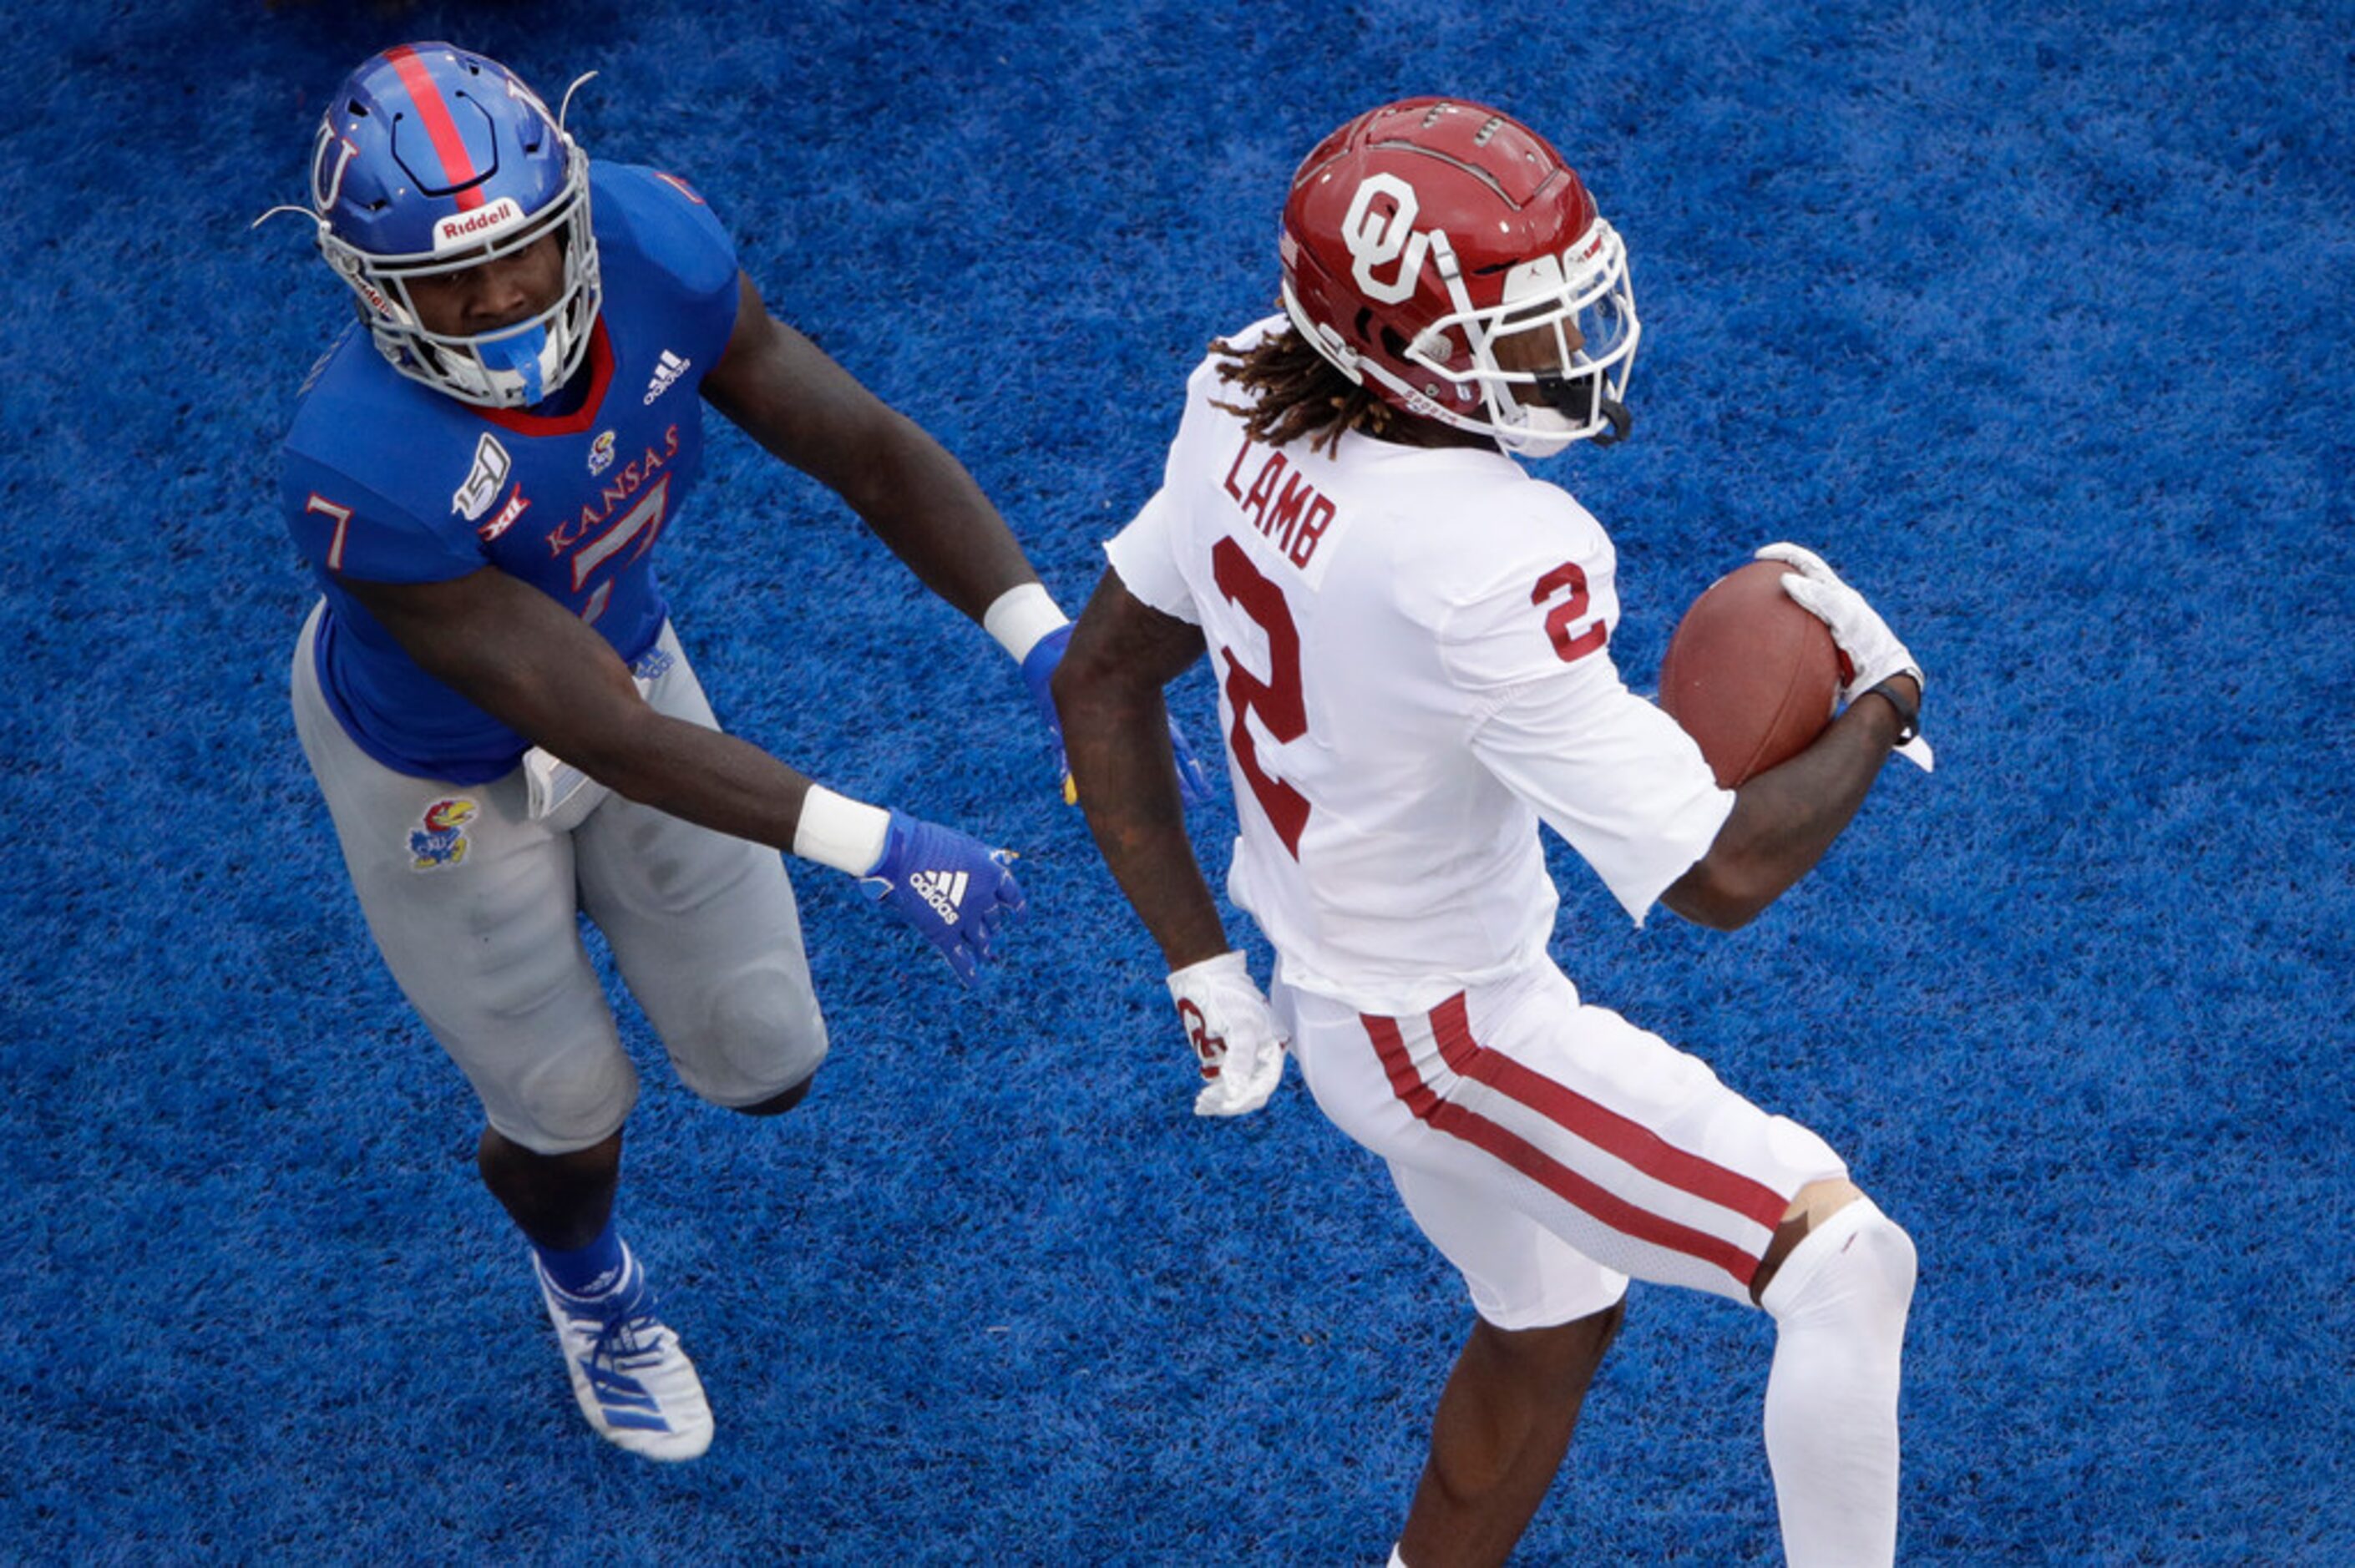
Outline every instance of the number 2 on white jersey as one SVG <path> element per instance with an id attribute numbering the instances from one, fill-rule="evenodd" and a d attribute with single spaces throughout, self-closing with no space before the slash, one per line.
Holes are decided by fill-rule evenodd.
<path id="1" fill-rule="evenodd" d="M 1590 616 L 1591 588 L 1584 571 L 1576 562 L 1565 562 L 1539 577 L 1529 597 L 1532 605 L 1543 605 L 1557 593 L 1568 592 L 1550 611 L 1543 625 L 1558 659 L 1571 663 L 1605 646 L 1610 630 L 1601 619 L 1594 619 L 1582 632 L 1572 630 Z"/>
<path id="2" fill-rule="evenodd" d="M 1222 595 L 1258 625 L 1267 644 L 1269 666 L 1264 677 L 1246 667 L 1230 646 L 1216 650 L 1225 670 L 1222 685 L 1233 715 L 1228 739 L 1238 767 L 1274 831 L 1295 859 L 1312 810 L 1308 801 L 1294 786 L 1270 774 L 1260 762 L 1248 721 L 1255 714 L 1273 740 L 1283 745 L 1305 736 L 1307 726 L 1296 624 L 1280 588 L 1256 568 L 1238 541 L 1222 535 L 1212 547 L 1213 577 Z M 1600 619 L 1590 621 L 1591 594 L 1586 574 L 1575 562 L 1566 562 L 1539 577 L 1529 597 L 1533 606 L 1550 605 L 1543 627 L 1558 659 L 1572 663 L 1604 647 L 1609 628 Z"/>
<path id="3" fill-rule="evenodd" d="M 1220 537 L 1211 551 L 1214 580 L 1223 595 L 1260 627 L 1267 644 L 1270 666 L 1264 678 L 1245 667 L 1231 647 L 1220 646 L 1217 653 L 1226 668 L 1222 685 L 1233 716 L 1228 740 L 1236 763 L 1278 836 L 1295 860 L 1310 812 L 1309 801 L 1291 785 L 1269 774 L 1260 763 L 1247 721 L 1255 713 L 1271 737 L 1280 745 L 1300 738 L 1307 730 L 1297 628 L 1280 588 L 1252 565 L 1241 546 L 1231 537 Z"/>

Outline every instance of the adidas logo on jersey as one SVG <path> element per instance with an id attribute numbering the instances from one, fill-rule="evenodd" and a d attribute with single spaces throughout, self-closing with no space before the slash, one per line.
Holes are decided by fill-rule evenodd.
<path id="1" fill-rule="evenodd" d="M 666 350 L 662 351 L 658 364 L 643 400 L 644 404 L 650 405 L 671 388 L 690 366 L 691 361 Z"/>
<path id="2" fill-rule="evenodd" d="M 968 885 L 968 874 L 962 870 L 952 873 L 935 872 L 919 872 L 910 877 L 910 886 L 948 924 L 954 925 Z"/>

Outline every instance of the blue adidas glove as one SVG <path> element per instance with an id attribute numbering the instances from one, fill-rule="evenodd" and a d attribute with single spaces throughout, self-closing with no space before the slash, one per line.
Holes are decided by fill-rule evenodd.
<path id="1" fill-rule="evenodd" d="M 893 809 L 881 861 L 860 881 L 865 891 L 939 948 L 962 980 L 971 985 L 981 964 L 993 960 L 993 940 L 1006 921 L 1028 908 L 1023 892 L 1009 868 L 1013 852 L 991 849 L 963 832 L 908 816 Z"/>
<path id="2" fill-rule="evenodd" d="M 1066 804 L 1077 804 L 1077 789 L 1069 769 L 1059 715 L 1051 691 L 1051 677 L 1068 645 L 1073 629 L 1069 623 L 1042 637 L 1022 662 L 1021 670 L 1034 701 L 1053 738 L 1056 753 L 1056 767 Z M 1189 806 L 1204 804 L 1213 797 L 1209 775 L 1198 759 L 1175 718 L 1170 719 L 1169 731 L 1183 802 Z"/>

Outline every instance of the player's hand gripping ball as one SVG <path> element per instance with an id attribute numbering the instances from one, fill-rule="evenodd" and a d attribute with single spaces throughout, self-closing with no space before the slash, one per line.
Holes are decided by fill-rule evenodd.
<path id="1" fill-rule="evenodd" d="M 1825 622 L 1793 600 L 1779 581 L 1792 568 L 1779 561 L 1759 560 L 1744 565 L 1715 582 L 1697 599 L 1674 632 L 1660 672 L 1659 705 L 1696 740 L 1721 788 L 1731 789 L 1804 751 L 1830 723 L 1842 680 L 1838 650 Z"/>

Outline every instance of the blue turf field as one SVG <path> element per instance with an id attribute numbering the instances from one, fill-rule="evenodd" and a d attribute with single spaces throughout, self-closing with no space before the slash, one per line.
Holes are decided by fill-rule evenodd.
<path id="1" fill-rule="evenodd" d="M 711 196 L 774 306 L 965 459 L 1075 609 L 1111 531 L 1152 487 L 1183 377 L 1207 339 L 1266 307 L 1284 176 L 1332 123 L 1384 98 L 1433 90 L 1493 101 L 1554 136 L 1629 239 L 1645 325 L 1633 442 L 1555 464 L 1619 541 L 1629 678 L 1646 685 L 1679 607 L 1759 542 L 1813 543 L 1876 598 L 1928 666 L 1936 778 L 1894 768 L 1832 860 L 1753 928 L 1729 939 L 1662 917 L 1639 934 L 1569 861 L 1559 950 L 1589 993 L 1706 1054 L 1732 1084 L 1824 1131 L 1922 1248 L 1906 1395 L 1905 1560 L 1923 1563 L 2337 1564 L 2355 1560 L 2355 1248 L 2350 822 L 2355 245 L 2355 5 L 1632 3 L 1561 10 L 1403 1 L 1087 5 L 86 5 L 20 0 L 0 91 L 0 394 L 14 565 L 0 590 L 6 796 L 0 1128 L 0 1562 L 1380 1563 L 1415 1477 L 1424 1417 L 1469 1311 L 1366 1160 L 1322 1123 L 1296 1080 L 1247 1124 L 1198 1124 L 1152 955 L 1052 788 L 1014 669 L 896 568 L 826 495 L 717 429 L 709 481 L 665 547 L 682 634 L 728 723 L 838 785 L 1018 845 L 1035 914 L 977 995 L 826 872 L 803 877 L 805 914 L 837 1047 L 811 1105 L 779 1125 L 704 1110 L 649 1059 L 622 1210 L 711 1387 L 721 1434 L 705 1461 L 662 1471 L 602 1446 L 576 1418 L 517 1243 L 471 1177 L 472 1104 L 370 952 L 284 711 L 284 660 L 308 591 L 273 513 L 272 449 L 299 377 L 346 307 L 297 229 L 244 226 L 297 191 L 322 93 L 361 56 L 404 37 L 451 37 L 506 59 L 551 95 L 591 68 L 572 120 L 592 154 L 675 167 Z M 1758 1315 L 1644 1287 L 1523 1562 L 1710 1564 L 1777 1560 L 1757 1413 L 1772 1335 Z M 1212 694 L 1199 671 L 1173 700 L 1206 744 Z M 1232 822 L 1226 794 L 1197 824 L 1214 847 Z"/>

